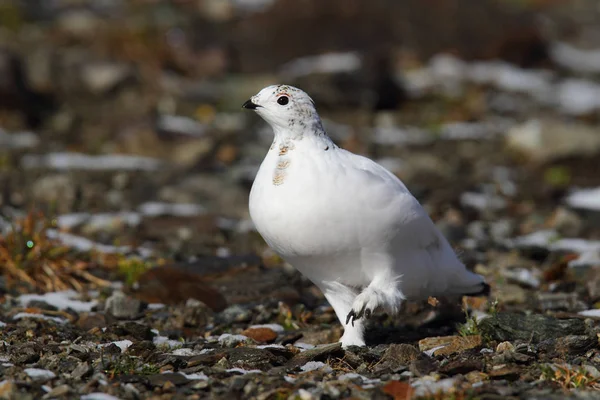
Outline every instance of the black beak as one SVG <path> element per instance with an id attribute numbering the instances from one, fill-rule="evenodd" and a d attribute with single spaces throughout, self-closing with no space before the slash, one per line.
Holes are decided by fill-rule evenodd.
<path id="1" fill-rule="evenodd" d="M 260 106 L 254 103 L 250 100 L 247 100 L 242 106 L 242 108 L 254 110 Z"/>

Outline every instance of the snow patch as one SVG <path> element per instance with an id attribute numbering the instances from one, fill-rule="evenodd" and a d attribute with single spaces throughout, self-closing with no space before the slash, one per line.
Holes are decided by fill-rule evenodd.
<path id="1" fill-rule="evenodd" d="M 35 147 L 39 144 L 40 140 L 38 136 L 35 133 L 26 131 L 22 132 L 15 132 L 10 134 L 1 128 L 0 129 L 0 148 L 7 149 L 26 149 Z"/>
<path id="2" fill-rule="evenodd" d="M 102 344 L 101 343 L 100 347 L 105 347 L 111 345 L 109 344 L 114 344 L 118 347 L 119 347 L 122 353 L 124 353 L 133 343 L 132 341 L 125 339 L 125 340 L 110 342 L 112 343 Z"/>
<path id="3" fill-rule="evenodd" d="M 550 55 L 555 62 L 561 66 L 576 72 L 585 73 L 600 73 L 600 49 L 580 49 L 564 42 L 557 42 L 550 48 Z"/>
<path id="4" fill-rule="evenodd" d="M 305 373 L 313 371 L 320 370 L 326 373 L 329 373 L 333 371 L 331 367 L 324 363 L 319 361 L 310 361 L 299 368 Z"/>
<path id="5" fill-rule="evenodd" d="M 178 373 L 182 375 L 186 378 L 190 380 L 207 380 L 209 379 L 208 376 L 201 372 L 188 374 L 181 372 Z"/>
<path id="6" fill-rule="evenodd" d="M 263 373 L 263 371 L 257 369 L 247 370 L 240 368 L 229 368 L 231 369 L 227 369 L 226 372 L 233 373 L 239 373 L 243 375 L 251 373 Z"/>
<path id="7" fill-rule="evenodd" d="M 224 333 L 219 336 L 217 340 L 222 345 L 230 346 L 234 346 L 237 344 L 244 342 L 249 339 L 246 335 L 236 334 L 236 335 Z"/>
<path id="8" fill-rule="evenodd" d="M 153 343 L 157 346 L 166 346 L 170 348 L 180 348 L 183 344 L 183 343 L 177 340 L 169 339 L 168 337 L 162 336 L 155 336 L 153 339 Z"/>
<path id="9" fill-rule="evenodd" d="M 193 350 L 194 349 L 186 348 L 177 348 L 179 349 L 175 349 L 171 354 L 177 356 L 194 356 L 198 354 L 199 353 Z"/>
<path id="10" fill-rule="evenodd" d="M 91 394 L 82 395 L 79 400 L 120 400 L 120 399 L 114 396 L 105 393 L 99 392 L 89 393 Z"/>
<path id="11" fill-rule="evenodd" d="M 71 229 L 74 227 L 84 224 L 91 230 L 102 230 L 123 224 L 130 226 L 135 226 L 139 225 L 141 221 L 141 217 L 138 212 L 128 212 L 106 213 L 91 214 L 89 213 L 79 213 L 63 214 L 57 218 L 57 224 L 60 229 Z"/>
<path id="12" fill-rule="evenodd" d="M 600 211 L 600 187 L 596 188 L 586 189 L 577 190 L 573 192 L 566 197 L 565 202 L 571 207 L 577 209 L 584 209 L 596 211 Z"/>
<path id="13" fill-rule="evenodd" d="M 46 303 L 61 310 L 71 309 L 78 312 L 89 312 L 98 304 L 97 301 L 93 301 L 87 302 L 74 299 L 79 295 L 75 290 L 67 290 L 65 291 L 47 293 L 42 295 L 34 294 L 27 294 L 19 296 L 18 300 L 23 307 L 27 306 L 32 301 L 41 301 Z"/>
<path id="14" fill-rule="evenodd" d="M 13 316 L 14 321 L 15 320 L 19 320 L 25 318 L 37 319 L 42 320 L 52 321 L 60 324 L 64 324 L 70 321 L 57 317 L 48 316 L 41 314 L 32 313 L 20 312 Z"/>
<path id="15" fill-rule="evenodd" d="M 101 155 L 97 156 L 72 152 L 58 152 L 39 155 L 27 154 L 22 159 L 21 164 L 25 169 L 40 168 L 47 168 L 64 171 L 71 170 L 106 171 L 154 171 L 160 168 L 162 162 L 156 159 L 138 156 L 121 154 Z"/>
<path id="16" fill-rule="evenodd" d="M 266 328 L 270 329 L 277 333 L 281 333 L 285 331 L 284 327 L 278 324 L 260 324 L 258 325 L 253 325 L 248 329 L 253 329 Z"/>
<path id="17" fill-rule="evenodd" d="M 46 232 L 48 238 L 57 240 L 66 246 L 70 247 L 83 252 L 87 252 L 93 250 L 108 254 L 122 253 L 126 253 L 132 250 L 130 246 L 115 246 L 98 243 L 84 237 L 59 231 L 52 229 L 48 229 Z"/>
<path id="18" fill-rule="evenodd" d="M 592 309 L 588 310 L 580 311 L 578 314 L 583 316 L 590 317 L 600 318 L 600 309 Z"/>
<path id="19" fill-rule="evenodd" d="M 165 215 L 181 217 L 190 217 L 202 214 L 206 211 L 205 208 L 197 204 L 175 203 L 147 202 L 142 204 L 138 207 L 138 211 L 143 215 L 149 217 L 156 217 Z"/>

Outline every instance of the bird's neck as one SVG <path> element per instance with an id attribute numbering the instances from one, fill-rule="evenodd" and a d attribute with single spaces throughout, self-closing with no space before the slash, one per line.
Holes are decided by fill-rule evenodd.
<path id="1" fill-rule="evenodd" d="M 325 152 L 338 148 L 328 136 L 323 128 L 321 121 L 317 118 L 310 123 L 296 124 L 290 127 L 285 128 L 280 128 L 274 127 L 275 137 L 270 149 L 272 168 L 272 184 L 275 186 L 280 186 L 284 184 L 288 178 L 289 170 L 290 165 L 296 164 L 298 157 L 303 154 L 317 152 Z"/>
<path id="2" fill-rule="evenodd" d="M 274 134 L 274 141 L 272 145 L 293 147 L 296 142 L 309 142 L 321 147 L 334 146 L 333 142 L 329 137 L 324 129 L 320 118 L 317 116 L 306 122 L 299 120 L 291 120 L 287 126 L 273 126 Z"/>

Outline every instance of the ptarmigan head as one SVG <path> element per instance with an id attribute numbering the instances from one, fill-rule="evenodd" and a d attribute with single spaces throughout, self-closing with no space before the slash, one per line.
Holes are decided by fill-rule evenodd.
<path id="1" fill-rule="evenodd" d="M 276 132 L 280 130 L 301 131 L 299 130 L 315 129 L 315 125 L 321 126 L 320 120 L 315 108 L 313 100 L 304 92 L 298 88 L 287 85 L 272 85 L 265 88 L 245 102 L 242 107 L 253 110 L 272 126 Z"/>

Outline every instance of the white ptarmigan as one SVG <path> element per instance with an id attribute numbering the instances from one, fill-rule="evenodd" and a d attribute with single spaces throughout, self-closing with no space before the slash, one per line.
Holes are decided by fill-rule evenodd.
<path id="1" fill-rule="evenodd" d="M 244 108 L 254 110 L 274 129 L 274 140 L 257 174 L 250 193 L 249 206 L 250 216 L 258 231 L 273 250 L 321 289 L 345 329 L 341 341 L 343 346 L 365 346 L 363 320 L 379 307 L 394 314 L 404 299 L 417 300 L 435 296 L 466 294 L 482 294 L 490 289 L 481 276 L 468 271 L 416 199 L 396 176 L 372 160 L 337 147 L 326 133 L 311 98 L 302 90 L 286 85 L 273 85 L 263 89 L 244 104 Z"/>

